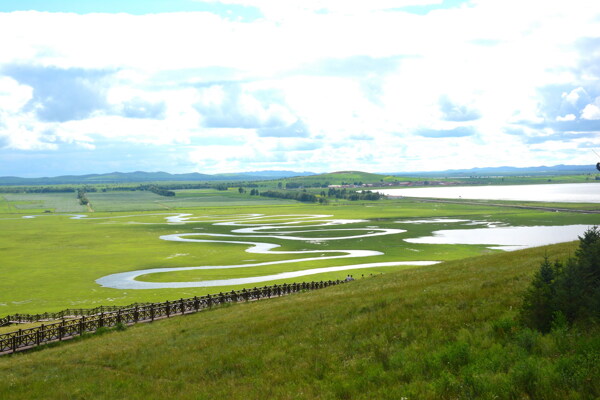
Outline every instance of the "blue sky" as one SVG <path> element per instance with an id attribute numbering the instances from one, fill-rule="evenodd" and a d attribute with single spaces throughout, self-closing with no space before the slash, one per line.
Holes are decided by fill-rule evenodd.
<path id="1" fill-rule="evenodd" d="M 595 164 L 600 137 L 600 3 L 585 0 L 534 2 L 511 0 L 374 0 L 369 2 L 333 0 L 278 1 L 274 0 L 68 1 L 0 1 L 0 176 L 48 176 L 134 170 L 213 173 L 272 169 L 322 172 L 353 169 L 375 172 L 415 171 L 511 165 Z"/>

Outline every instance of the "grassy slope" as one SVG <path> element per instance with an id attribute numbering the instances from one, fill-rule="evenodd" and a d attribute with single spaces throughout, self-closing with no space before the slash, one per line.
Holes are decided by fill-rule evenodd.
<path id="1" fill-rule="evenodd" d="M 494 398 L 498 399 L 543 398 L 597 398 L 600 394 L 600 344 L 598 330 L 577 335 L 558 331 L 544 337 L 517 327 L 511 321 L 520 302 L 519 297 L 544 254 L 561 258 L 573 252 L 577 244 L 570 243 L 454 261 L 435 266 L 392 273 L 321 291 L 254 303 L 244 304 L 135 327 L 32 353 L 0 358 L 0 399 L 44 398 L 49 399 L 119 398 L 244 399 L 383 399 Z"/>
<path id="2" fill-rule="evenodd" d="M 341 171 L 339 172 L 327 173 L 323 174 L 301 177 L 288 178 L 284 181 L 293 182 L 299 182 L 306 184 L 320 183 L 322 184 L 327 183 L 331 185 L 337 184 L 358 182 L 367 183 L 376 183 L 386 178 L 386 175 L 376 174 L 357 171 Z"/>

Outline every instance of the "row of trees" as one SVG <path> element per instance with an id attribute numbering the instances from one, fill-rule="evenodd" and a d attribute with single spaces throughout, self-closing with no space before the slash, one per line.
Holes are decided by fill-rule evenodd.
<path id="1" fill-rule="evenodd" d="M 320 197 L 314 194 L 303 191 L 285 191 L 287 192 L 273 191 L 269 190 L 264 192 L 260 192 L 255 189 L 252 190 L 255 191 L 255 195 L 258 195 L 266 197 L 288 199 L 296 200 L 301 202 L 320 203 L 322 204 L 328 202 L 324 197 Z"/>
<path id="2" fill-rule="evenodd" d="M 111 185 L 107 186 L 101 185 L 87 185 L 71 186 L 67 185 L 47 186 L 0 186 L 0 193 L 77 193 L 81 190 L 88 193 L 98 192 L 129 191 L 179 190 L 192 189 L 205 189 L 228 190 L 229 185 L 221 183 L 216 184 L 200 183 L 183 183 L 171 182 L 173 183 L 157 184 L 117 185 Z M 246 185 L 255 187 L 258 185 Z"/>
<path id="3" fill-rule="evenodd" d="M 321 194 L 322 196 L 333 197 L 340 199 L 347 199 L 352 201 L 361 200 L 378 200 L 385 196 L 377 192 L 367 191 L 362 191 L 360 192 L 343 189 L 329 188 L 327 192 L 322 191 Z"/>
<path id="4" fill-rule="evenodd" d="M 321 204 L 328 203 L 327 197 L 334 197 L 338 199 L 346 199 L 351 201 L 366 200 L 378 200 L 385 196 L 376 192 L 366 191 L 359 192 L 355 191 L 348 191 L 345 189 L 336 189 L 330 188 L 328 192 L 323 191 L 318 195 L 310 193 L 305 190 L 301 191 L 277 191 L 269 190 L 261 192 L 257 189 L 251 189 L 249 193 L 251 195 L 261 196 L 274 198 L 291 199 L 303 202 L 319 203 Z M 241 186 L 238 190 L 241 194 L 246 192 Z"/>
<path id="5" fill-rule="evenodd" d="M 284 191 L 286 192 L 269 190 L 267 191 L 261 192 L 257 189 L 252 188 L 249 193 L 252 196 L 261 196 L 273 198 L 278 198 L 295 200 L 303 202 L 317 203 L 327 203 L 327 201 L 324 197 L 320 197 L 314 194 L 303 191 Z M 245 190 L 241 187 L 238 189 L 239 193 L 245 193 Z"/>
<path id="6" fill-rule="evenodd" d="M 596 226 L 585 232 L 580 239 L 579 247 L 574 256 L 563 262 L 558 261 L 552 262 L 546 257 L 543 261 L 524 297 L 524 301 L 520 312 L 521 318 L 526 325 L 544 332 L 550 331 L 552 327 L 558 325 L 571 324 L 577 321 L 590 320 L 600 321 L 600 232 Z"/>
<path id="7" fill-rule="evenodd" d="M 175 192 L 159 187 L 155 186 L 150 186 L 147 190 L 152 192 L 156 194 L 161 196 L 170 197 L 175 196 Z"/>

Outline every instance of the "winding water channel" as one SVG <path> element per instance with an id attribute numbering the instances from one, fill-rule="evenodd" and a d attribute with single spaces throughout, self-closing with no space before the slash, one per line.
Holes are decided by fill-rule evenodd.
<path id="1" fill-rule="evenodd" d="M 210 287 L 253 284 L 269 281 L 313 275 L 319 273 L 392 266 L 422 266 L 435 264 L 441 261 L 401 261 L 353 263 L 335 267 L 310 268 L 267 275 L 239 278 L 173 282 L 150 282 L 142 280 L 150 274 L 197 270 L 218 270 L 292 264 L 338 259 L 361 259 L 384 255 L 380 250 L 304 250 L 288 251 L 276 250 L 281 245 L 262 241 L 262 239 L 272 239 L 298 241 L 314 244 L 397 234 L 409 231 L 414 224 L 461 224 L 455 229 L 434 230 L 431 235 L 404 239 L 407 243 L 438 244 L 485 245 L 491 249 L 510 251 L 530 247 L 577 240 L 591 225 L 525 226 L 509 226 L 499 222 L 449 218 L 430 218 L 397 220 L 398 228 L 382 228 L 375 226 L 360 228 L 343 228 L 344 225 L 369 222 L 361 219 L 335 219 L 330 215 L 275 215 L 251 214 L 212 216 L 197 216 L 180 213 L 161 213 L 100 217 L 92 217 L 85 215 L 69 215 L 72 220 L 107 220 L 118 218 L 161 216 L 167 225 L 183 225 L 195 222 L 209 223 L 214 226 L 231 226 L 230 233 L 191 232 L 163 235 L 158 238 L 167 241 L 194 243 L 223 243 L 243 245 L 247 253 L 298 256 L 292 259 L 229 265 L 209 265 L 147 269 L 116 273 L 99 278 L 95 282 L 104 287 L 119 289 L 148 289 Z M 39 215 L 20 217 L 26 219 L 51 216 Z M 157 222 L 129 222 L 139 224 L 156 224 Z"/>
<path id="2" fill-rule="evenodd" d="M 100 278 L 96 282 L 105 287 L 120 289 L 145 289 L 209 287 L 232 285 L 251 284 L 281 279 L 311 275 L 320 273 L 387 266 L 395 266 L 410 265 L 419 266 L 436 264 L 439 261 L 399 261 L 372 263 L 363 263 L 332 267 L 314 268 L 262 276 L 202 281 L 178 282 L 149 282 L 137 280 L 140 276 L 157 273 L 196 270 L 209 270 L 258 267 L 267 265 L 286 264 L 347 258 L 359 258 L 377 256 L 385 253 L 372 250 L 323 250 L 273 251 L 281 245 L 272 243 L 250 241 L 245 239 L 260 238 L 270 238 L 317 243 L 328 241 L 355 239 L 385 235 L 391 235 L 406 232 L 402 229 L 370 228 L 356 228 L 348 229 L 331 227 L 366 221 L 345 219 L 328 219 L 332 215 L 291 215 L 265 216 L 257 214 L 242 215 L 232 219 L 208 221 L 202 217 L 194 217 L 189 214 L 182 214 L 166 218 L 169 223 L 178 224 L 201 221 L 221 225 L 240 227 L 229 234 L 205 233 L 185 233 L 160 236 L 161 240 L 196 243 L 225 243 L 245 245 L 248 253 L 262 254 L 315 255 L 296 259 L 232 265 L 202 266 L 145 269 L 114 274 Z M 336 236 L 305 237 L 301 234 L 317 232 L 324 234 L 332 233 Z M 364 231 L 364 234 L 347 235 L 348 231 Z M 222 238 L 220 239 L 200 239 L 199 237 Z M 291 228 L 295 230 L 282 230 L 282 228 Z"/>
<path id="3" fill-rule="evenodd" d="M 365 258 L 383 255 L 379 250 L 307 250 L 289 251 L 275 250 L 281 245 L 251 239 L 274 239 L 306 242 L 316 244 L 328 241 L 338 241 L 404 233 L 406 229 L 397 229 L 373 227 L 359 228 L 340 228 L 340 226 L 367 221 L 368 220 L 331 219 L 332 215 L 287 215 L 267 216 L 259 214 L 249 214 L 234 216 L 213 217 L 194 216 L 190 214 L 179 214 L 165 217 L 168 224 L 178 225 L 194 222 L 208 222 L 213 225 L 232 226 L 231 233 L 187 232 L 160 236 L 160 240 L 193 243 L 224 243 L 244 245 L 247 253 L 262 254 L 280 254 L 299 256 L 294 259 L 229 265 L 211 265 L 146 269 L 113 274 L 100 278 L 96 282 L 104 287 L 120 289 L 147 289 L 209 287 L 250 284 L 311 275 L 320 273 L 389 266 L 401 266 L 405 265 L 420 266 L 436 264 L 440 261 L 400 261 L 365 263 L 355 263 L 341 266 L 306 269 L 253 277 L 177 282 L 149 282 L 140 279 L 150 274 L 180 271 L 249 268 L 271 265 L 301 263 L 324 260 Z M 529 247 L 574 240 L 591 225 L 547 226 L 539 227 L 511 227 L 491 222 L 444 218 L 396 221 L 409 229 L 411 224 L 432 223 L 466 223 L 474 228 L 433 231 L 432 236 L 404 239 L 406 242 L 432 244 L 482 244 L 494 249 L 509 251 Z M 319 232 L 320 237 L 307 237 L 302 235 Z"/>

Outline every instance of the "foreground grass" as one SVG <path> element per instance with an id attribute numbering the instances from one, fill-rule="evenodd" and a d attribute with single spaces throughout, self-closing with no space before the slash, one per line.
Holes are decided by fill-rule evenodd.
<path id="1" fill-rule="evenodd" d="M 498 399 L 590 399 L 600 397 L 600 332 L 597 327 L 590 330 L 556 331 L 544 336 L 519 327 L 514 321 L 521 295 L 543 256 L 564 258 L 576 248 L 575 242 L 516 252 L 496 254 L 449 262 L 434 266 L 391 273 L 320 291 L 234 306 L 134 327 L 36 352 L 0 358 L 0 399 L 46 398 L 51 399 L 175 398 L 180 399 L 387 399 L 491 398 Z"/>

